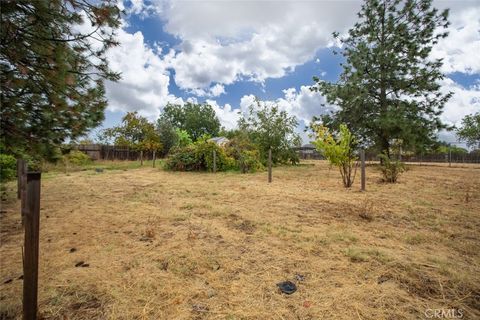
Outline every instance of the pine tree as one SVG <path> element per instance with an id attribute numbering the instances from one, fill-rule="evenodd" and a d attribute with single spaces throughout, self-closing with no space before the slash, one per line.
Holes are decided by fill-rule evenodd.
<path id="1" fill-rule="evenodd" d="M 104 80 L 118 81 L 120 75 L 110 71 L 106 58 L 106 50 L 118 44 L 115 40 L 115 31 L 120 25 L 120 11 L 113 0 L 100 1 L 88 0 L 44 0 L 28 1 L 8 0 L 1 3 L 1 28 L 0 35 L 1 43 L 0 60 L 1 82 L 1 139 L 0 144 L 2 151 L 18 156 L 27 155 L 39 158 L 52 158 L 59 145 L 68 140 L 75 139 L 102 122 L 107 101 L 105 97 Z M 79 28 L 84 22 L 92 31 L 80 32 L 86 28 Z"/>
<path id="2" fill-rule="evenodd" d="M 448 36 L 445 30 L 448 26 L 448 10 L 441 12 L 431 6 L 431 0 L 366 0 L 358 14 L 359 20 L 344 38 L 337 33 L 333 34 L 342 44 L 342 53 L 346 61 L 342 65 L 343 71 L 337 83 L 329 83 L 314 77 L 316 84 L 312 89 L 325 95 L 329 103 L 339 105 L 339 110 L 322 119 L 325 125 L 337 127 L 342 123 L 346 124 L 363 143 L 375 145 L 379 151 L 389 153 L 391 142 L 401 141 L 405 148 L 417 149 L 422 148 L 435 141 L 438 130 L 447 127 L 439 120 L 443 107 L 452 94 L 441 92 L 439 83 L 444 77 L 440 70 L 443 61 L 428 58 L 433 46 L 442 38 Z"/>

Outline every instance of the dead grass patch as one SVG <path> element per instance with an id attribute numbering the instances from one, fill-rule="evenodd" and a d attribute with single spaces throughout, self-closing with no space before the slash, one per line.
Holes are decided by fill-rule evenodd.
<path id="1" fill-rule="evenodd" d="M 230 173 L 207 174 L 170 172 L 149 168 L 109 171 L 94 175 L 89 171 L 47 174 L 42 183 L 39 306 L 44 319 L 365 319 L 422 319 L 426 308 L 456 307 L 465 311 L 465 319 L 480 319 L 480 234 L 480 170 L 472 168 L 441 168 L 412 166 L 398 184 L 377 184 L 380 174 L 372 167 L 367 167 L 367 192 L 360 192 L 359 180 L 349 191 L 343 188 L 338 173 L 319 160 L 307 166 L 274 168 L 273 183 L 267 185 L 265 172 L 245 175 Z M 22 281 L 18 279 L 21 274 L 21 250 L 22 236 L 18 201 L 6 195 L 0 215 L 0 313 L 3 318 L 20 318 Z M 298 289 L 293 295 L 282 295 L 275 284 L 287 280 L 295 282 Z M 90 267 L 74 267 L 81 260 Z M 14 184 L 7 186 L 12 193 Z"/>

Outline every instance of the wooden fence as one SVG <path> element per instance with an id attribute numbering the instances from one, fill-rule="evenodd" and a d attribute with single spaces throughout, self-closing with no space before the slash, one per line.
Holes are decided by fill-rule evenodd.
<path id="1" fill-rule="evenodd" d="M 90 156 L 94 160 L 139 160 L 141 156 L 141 152 L 136 150 L 132 150 L 131 148 L 123 146 L 107 145 L 91 144 L 89 145 L 77 145 L 76 148 Z M 143 151 L 143 160 L 153 160 L 153 152 L 149 152 Z"/>

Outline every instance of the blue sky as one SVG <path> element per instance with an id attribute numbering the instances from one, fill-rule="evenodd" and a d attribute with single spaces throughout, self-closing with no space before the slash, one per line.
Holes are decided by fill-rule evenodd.
<path id="1" fill-rule="evenodd" d="M 303 2 L 275 1 L 212 1 L 156 1 L 129 0 L 121 3 L 126 13 L 118 38 L 121 45 L 108 53 L 112 69 L 122 72 L 122 80 L 117 83 L 107 83 L 107 96 L 109 102 L 103 127 L 110 127 L 119 123 L 125 112 L 136 110 L 154 121 L 167 103 L 183 103 L 189 100 L 211 103 L 223 125 L 228 128 L 234 127 L 239 116 L 253 101 L 254 95 L 265 101 L 273 102 L 299 118 L 299 133 L 312 117 L 332 110 L 332 106 L 322 107 L 325 100 L 320 94 L 311 92 L 308 87 L 313 84 L 312 77 L 317 76 L 330 81 L 336 81 L 341 70 L 340 64 L 342 57 L 333 55 L 332 50 L 334 43 L 331 35 L 332 31 L 346 32 L 355 22 L 361 1 L 309 1 Z M 480 62 L 477 56 L 480 51 L 480 7 L 476 1 L 434 1 L 434 5 L 440 9 L 450 8 L 450 36 L 436 46 L 432 53 L 432 58 L 445 58 L 443 70 L 448 77 L 442 83 L 442 91 L 454 91 L 454 96 L 446 107 L 441 119 L 450 124 L 459 124 L 463 116 L 480 110 Z M 441 133 L 440 138 L 455 143 L 456 137 L 450 133 Z"/>

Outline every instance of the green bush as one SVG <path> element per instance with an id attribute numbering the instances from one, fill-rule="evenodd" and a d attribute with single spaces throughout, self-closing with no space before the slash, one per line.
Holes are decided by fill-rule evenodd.
<path id="1" fill-rule="evenodd" d="M 75 166 L 84 166 L 88 165 L 92 163 L 92 159 L 86 154 L 80 151 L 76 150 L 71 150 L 68 154 L 64 155 L 64 162 Z"/>
<path id="2" fill-rule="evenodd" d="M 6 154 L 0 154 L 0 182 L 5 182 L 14 179 L 16 176 L 16 160 L 14 156 Z"/>
<path id="3" fill-rule="evenodd" d="M 257 146 L 244 137 L 234 137 L 228 144 L 226 148 L 226 152 L 230 157 L 234 159 L 235 163 L 235 168 L 240 170 L 242 173 L 251 172 L 255 172 L 258 170 L 262 170 L 264 167 L 261 162 L 260 152 Z"/>
<path id="4" fill-rule="evenodd" d="M 216 151 L 216 167 L 217 171 L 224 171 L 232 169 L 235 167 L 235 160 L 227 155 L 224 149 L 213 142 L 210 142 L 205 139 L 201 139 L 193 144 L 183 147 L 178 147 L 171 150 L 170 155 L 167 159 L 165 166 L 166 169 L 176 171 L 213 171 L 213 151 Z"/>
<path id="5" fill-rule="evenodd" d="M 200 168 L 198 165 L 196 158 L 196 148 L 194 144 L 183 147 L 175 147 L 170 150 L 170 154 L 166 161 L 165 166 L 166 169 L 176 171 L 190 171 L 199 170 Z"/>
<path id="6" fill-rule="evenodd" d="M 383 181 L 390 183 L 395 183 L 402 172 L 403 173 L 406 169 L 405 164 L 398 160 L 392 161 L 387 155 L 383 154 L 378 155 L 381 161 L 380 168 L 381 171 L 383 176 Z"/>

